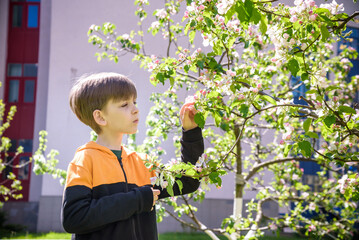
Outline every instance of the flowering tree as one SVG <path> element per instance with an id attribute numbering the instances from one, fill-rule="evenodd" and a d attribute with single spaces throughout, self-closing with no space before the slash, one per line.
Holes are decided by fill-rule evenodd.
<path id="1" fill-rule="evenodd" d="M 11 145 L 11 141 L 8 137 L 4 136 L 4 132 L 9 128 L 12 120 L 16 114 L 16 106 L 11 106 L 5 115 L 5 105 L 0 99 L 0 114 L 1 118 L 0 131 L 1 142 L 0 151 L 0 173 L 1 177 L 0 184 L 0 208 L 2 208 L 3 204 L 10 199 L 20 199 L 24 196 L 19 192 L 22 190 L 22 186 L 18 176 L 14 173 L 13 169 L 19 169 L 27 167 L 31 163 L 33 163 L 33 170 L 35 174 L 50 174 L 55 178 L 60 178 L 60 183 L 64 184 L 66 177 L 66 171 L 56 168 L 58 161 L 56 157 L 59 153 L 55 150 L 51 150 L 45 158 L 44 154 L 46 150 L 46 140 L 47 131 L 40 131 L 39 136 L 39 146 L 35 153 L 28 161 L 17 164 L 14 163 L 16 158 L 23 152 L 23 147 L 19 146 L 16 150 L 15 154 L 11 154 L 11 158 L 9 152 Z"/>
<path id="2" fill-rule="evenodd" d="M 163 9 L 157 9 L 152 13 L 156 19 L 147 30 L 154 35 L 161 33 L 167 46 L 167 54 L 163 56 L 145 51 L 145 41 L 142 29 L 147 16 L 148 0 L 136 0 L 140 31 L 127 34 L 117 34 L 115 24 L 91 25 L 89 32 L 89 42 L 100 47 L 102 52 L 97 53 L 98 60 L 108 58 L 115 61 L 124 53 L 133 53 L 135 60 L 151 73 L 150 81 L 153 85 L 168 84 L 168 90 L 159 94 L 155 93 L 150 97 L 154 104 L 147 119 L 149 130 L 143 145 L 137 146 L 138 150 L 151 154 L 156 153 L 147 164 L 159 175 L 153 184 L 160 184 L 170 192 L 174 185 L 182 186 L 177 177 L 185 175 L 200 178 L 202 187 L 195 193 L 185 197 L 166 199 L 166 203 L 174 208 L 174 212 L 161 208 L 157 209 L 159 220 L 166 213 L 191 228 L 205 232 L 213 239 L 218 239 L 217 234 L 223 234 L 229 239 L 254 239 L 262 234 L 265 229 L 279 231 L 285 228 L 290 228 L 299 233 L 318 237 L 325 236 L 335 239 L 347 239 L 353 235 L 355 220 L 359 218 L 356 203 L 359 199 L 359 178 L 356 169 L 358 160 L 359 112 L 353 100 L 358 89 L 359 76 L 347 77 L 352 64 L 349 59 L 356 59 L 358 55 L 354 48 L 341 45 L 339 54 L 335 55 L 333 48 L 338 40 L 350 41 L 350 32 L 345 32 L 347 23 L 359 15 L 358 10 L 350 15 L 343 13 L 344 8 L 334 0 L 330 3 L 317 5 L 314 0 L 295 0 L 291 7 L 274 0 L 264 1 L 207 0 L 165 1 Z M 195 166 L 174 159 L 164 165 L 161 161 L 162 150 L 158 150 L 158 146 L 169 134 L 180 130 L 178 114 L 183 99 L 179 99 L 176 92 L 181 89 L 193 95 L 185 101 L 195 102 L 197 111 L 195 120 L 202 129 L 204 136 L 210 143 L 204 154 Z M 190 205 L 190 200 L 202 201 L 209 184 L 220 187 L 222 183 L 221 177 L 229 172 L 235 172 L 235 190 L 233 214 L 224 219 L 222 225 L 211 230 L 196 215 L 196 208 Z M 303 171 L 300 162 L 315 162 L 320 170 L 316 173 L 320 183 L 320 189 L 314 189 L 302 181 Z M 263 212 L 262 205 L 270 200 L 288 209 L 284 216 L 266 216 Z M 258 191 L 256 198 L 243 207 L 243 195 L 246 189 Z M 183 16 L 182 22 L 175 22 L 176 15 Z M 190 216 L 191 222 L 181 219 L 182 215 Z M 174 139 L 175 145 L 179 148 L 179 139 Z M 266 177 L 273 176 L 269 183 Z M 244 147 L 250 150 L 244 154 Z"/>

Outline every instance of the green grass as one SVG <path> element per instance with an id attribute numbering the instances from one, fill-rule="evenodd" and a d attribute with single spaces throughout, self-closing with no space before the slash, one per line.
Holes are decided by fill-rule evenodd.
<path id="1" fill-rule="evenodd" d="M 22 234 L 18 234 L 15 236 L 8 238 L 0 238 L 3 239 L 71 239 L 71 235 L 66 233 L 57 233 L 52 232 L 48 233 L 34 233 Z M 165 233 L 159 235 L 159 240 L 211 240 L 207 235 L 200 233 Z M 293 237 L 287 237 L 266 236 L 259 239 L 262 240 L 285 240 L 289 239 L 294 240 L 305 240 L 305 238 Z M 221 240 L 226 240 L 226 238 L 221 236 L 220 237 Z"/>

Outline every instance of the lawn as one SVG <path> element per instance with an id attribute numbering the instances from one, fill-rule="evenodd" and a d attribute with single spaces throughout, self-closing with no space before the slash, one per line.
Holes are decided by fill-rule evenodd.
<path id="1" fill-rule="evenodd" d="M 200 233 L 165 233 L 159 235 L 159 240 L 211 240 L 207 235 Z M 57 233 L 49 232 L 51 233 L 47 233 L 41 234 L 37 233 L 19 234 L 10 238 L 0 238 L 3 239 L 71 239 L 71 235 L 66 233 Z M 266 236 L 259 239 L 262 240 L 287 240 L 289 236 L 283 237 L 270 236 Z M 294 237 L 290 237 L 291 240 L 305 240 L 305 238 Z M 222 240 L 226 240 L 227 239 L 223 237 L 219 238 Z"/>

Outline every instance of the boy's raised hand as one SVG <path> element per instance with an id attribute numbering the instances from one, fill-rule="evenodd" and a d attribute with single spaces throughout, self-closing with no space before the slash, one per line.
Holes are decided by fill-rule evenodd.
<path id="1" fill-rule="evenodd" d="M 194 98 L 187 98 L 185 104 L 181 107 L 180 114 L 180 118 L 182 125 L 182 126 L 185 131 L 193 129 L 197 127 L 198 126 L 195 122 L 194 119 L 195 113 L 196 115 L 197 111 L 194 106 Z"/>
<path id="2" fill-rule="evenodd" d="M 151 188 L 152 189 L 153 197 L 153 203 L 151 211 L 152 211 L 155 204 L 158 199 L 158 195 L 160 194 L 160 190 Z"/>

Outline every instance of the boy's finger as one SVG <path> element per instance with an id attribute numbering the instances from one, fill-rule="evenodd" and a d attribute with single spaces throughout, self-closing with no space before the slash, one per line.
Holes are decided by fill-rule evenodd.
<path id="1" fill-rule="evenodd" d="M 182 115 L 186 108 L 192 105 L 193 107 L 194 105 L 194 103 L 192 102 L 188 102 L 190 103 L 185 103 L 182 107 L 180 111 L 180 115 Z"/>
<path id="2" fill-rule="evenodd" d="M 158 195 L 160 194 L 160 190 L 156 189 L 153 189 L 153 194 L 157 196 Z"/>

